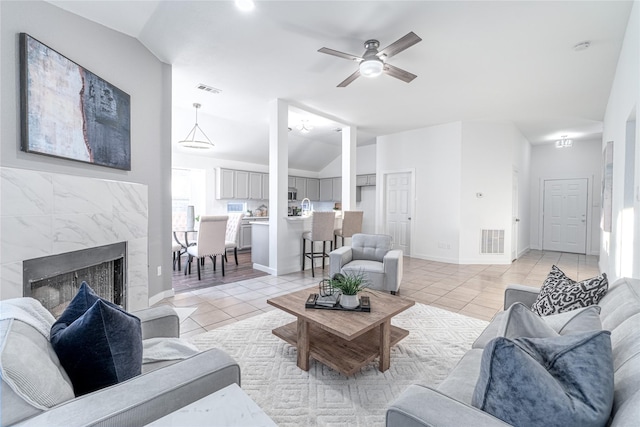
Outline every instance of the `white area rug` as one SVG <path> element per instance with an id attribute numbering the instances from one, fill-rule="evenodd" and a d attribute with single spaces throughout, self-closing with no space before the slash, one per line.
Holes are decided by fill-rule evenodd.
<path id="1" fill-rule="evenodd" d="M 193 337 L 189 340 L 201 349 L 216 347 L 222 348 L 238 361 L 241 368 L 241 387 L 279 426 L 384 426 L 386 408 L 408 385 L 416 383 L 435 385 L 442 381 L 486 326 L 487 322 L 418 303 L 413 307 L 392 319 L 392 324 L 410 330 L 410 335 L 391 349 L 391 368 L 382 374 L 377 368 L 377 360 L 349 378 L 313 360 L 307 373 L 296 366 L 296 349 L 273 335 L 270 330 L 296 319 L 289 314 L 276 310 Z"/>

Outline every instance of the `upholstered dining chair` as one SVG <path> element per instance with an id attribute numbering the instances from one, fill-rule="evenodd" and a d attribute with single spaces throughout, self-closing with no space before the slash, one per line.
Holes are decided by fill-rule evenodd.
<path id="1" fill-rule="evenodd" d="M 303 233 L 302 238 L 302 272 L 305 268 L 305 261 L 307 257 L 311 259 L 311 263 L 312 277 L 315 277 L 314 269 L 315 269 L 314 259 L 319 257 L 322 258 L 322 265 L 323 271 L 325 266 L 325 257 L 329 256 L 326 251 L 326 242 L 328 241 L 330 246 L 330 250 L 332 249 L 335 224 L 335 212 L 313 212 L 311 218 L 311 230 Z M 317 254 L 314 250 L 314 242 L 322 242 L 322 252 Z M 310 252 L 306 252 L 306 241 L 310 241 Z"/>
<path id="2" fill-rule="evenodd" d="M 181 263 L 182 247 L 179 243 L 175 242 L 172 237 L 172 244 L 173 266 L 173 270 L 177 269 L 176 268 L 176 263 L 178 266 L 178 271 L 181 271 Z"/>
<path id="3" fill-rule="evenodd" d="M 216 257 L 220 254 L 222 275 L 224 278 L 224 258 L 226 251 L 225 239 L 228 216 L 202 216 L 200 220 L 200 225 L 197 238 L 197 244 L 192 246 L 187 247 L 188 261 L 187 259 L 188 266 L 185 267 L 185 275 L 191 272 L 191 262 L 193 258 L 196 258 L 198 276 L 198 280 L 201 280 L 201 264 L 200 260 L 204 261 L 205 257 L 212 258 L 214 273 L 216 270 Z M 203 267 L 205 262 L 202 262 Z"/>
<path id="4" fill-rule="evenodd" d="M 363 211 L 344 211 L 343 214 L 342 224 L 341 228 L 335 229 L 334 232 L 334 248 L 337 248 L 337 238 L 341 236 L 341 246 L 345 246 L 344 245 L 345 238 L 349 238 L 358 233 L 362 232 Z"/>
<path id="5" fill-rule="evenodd" d="M 392 294 L 397 294 L 402 280 L 403 272 L 403 254 L 401 250 L 393 249 L 392 236 L 379 234 L 367 234 L 357 233 L 352 236 L 351 246 L 343 246 L 330 253 L 330 278 L 337 273 L 348 274 L 363 274 L 367 282 L 367 287 L 371 289 L 390 292 Z"/>
<path id="6" fill-rule="evenodd" d="M 239 245 L 239 232 L 240 224 L 244 215 L 243 213 L 237 213 L 235 214 L 230 214 L 227 224 L 225 239 L 225 261 L 229 262 L 228 261 L 227 256 L 227 250 L 233 249 L 234 252 L 235 264 L 238 265 L 237 249 Z"/>

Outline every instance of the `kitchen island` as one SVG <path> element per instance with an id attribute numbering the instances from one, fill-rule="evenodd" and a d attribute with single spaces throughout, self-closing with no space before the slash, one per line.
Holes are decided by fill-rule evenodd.
<path id="1" fill-rule="evenodd" d="M 285 247 L 289 249 L 284 253 L 279 254 L 278 265 L 277 271 L 282 272 L 279 274 L 286 274 L 301 270 L 302 250 L 302 236 L 303 232 L 310 231 L 312 222 L 311 215 L 306 216 L 290 216 L 283 218 L 286 225 L 284 237 L 285 241 Z M 252 230 L 252 256 L 253 268 L 258 270 L 267 272 L 271 274 L 275 274 L 275 269 L 270 265 L 269 256 L 269 224 L 266 222 L 251 222 Z M 341 212 L 336 212 L 336 227 L 340 226 L 341 218 Z M 316 242 L 316 250 L 320 252 L 322 244 Z M 330 271 L 325 267 L 325 272 Z M 306 268 L 310 268 L 309 264 Z"/>

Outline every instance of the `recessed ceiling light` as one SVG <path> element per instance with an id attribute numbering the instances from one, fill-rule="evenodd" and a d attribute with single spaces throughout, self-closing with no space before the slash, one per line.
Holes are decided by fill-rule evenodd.
<path id="1" fill-rule="evenodd" d="M 238 8 L 239 9 L 244 12 L 248 12 L 253 10 L 255 8 L 255 4 L 253 0 L 235 0 L 235 3 Z"/>
<path id="2" fill-rule="evenodd" d="M 587 49 L 590 47 L 591 43 L 590 41 L 583 41 L 573 46 L 573 50 L 577 52 L 578 51 L 582 51 Z"/>

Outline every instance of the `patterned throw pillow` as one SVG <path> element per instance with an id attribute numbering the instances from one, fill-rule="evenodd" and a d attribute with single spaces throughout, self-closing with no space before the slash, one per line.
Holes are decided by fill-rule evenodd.
<path id="1" fill-rule="evenodd" d="M 608 288 L 608 280 L 605 273 L 595 277 L 578 282 L 575 281 L 566 276 L 557 266 L 553 265 L 551 271 L 543 284 L 537 299 L 530 309 L 536 313 L 542 316 L 570 311 L 579 308 L 597 304 L 607 292 Z"/>

